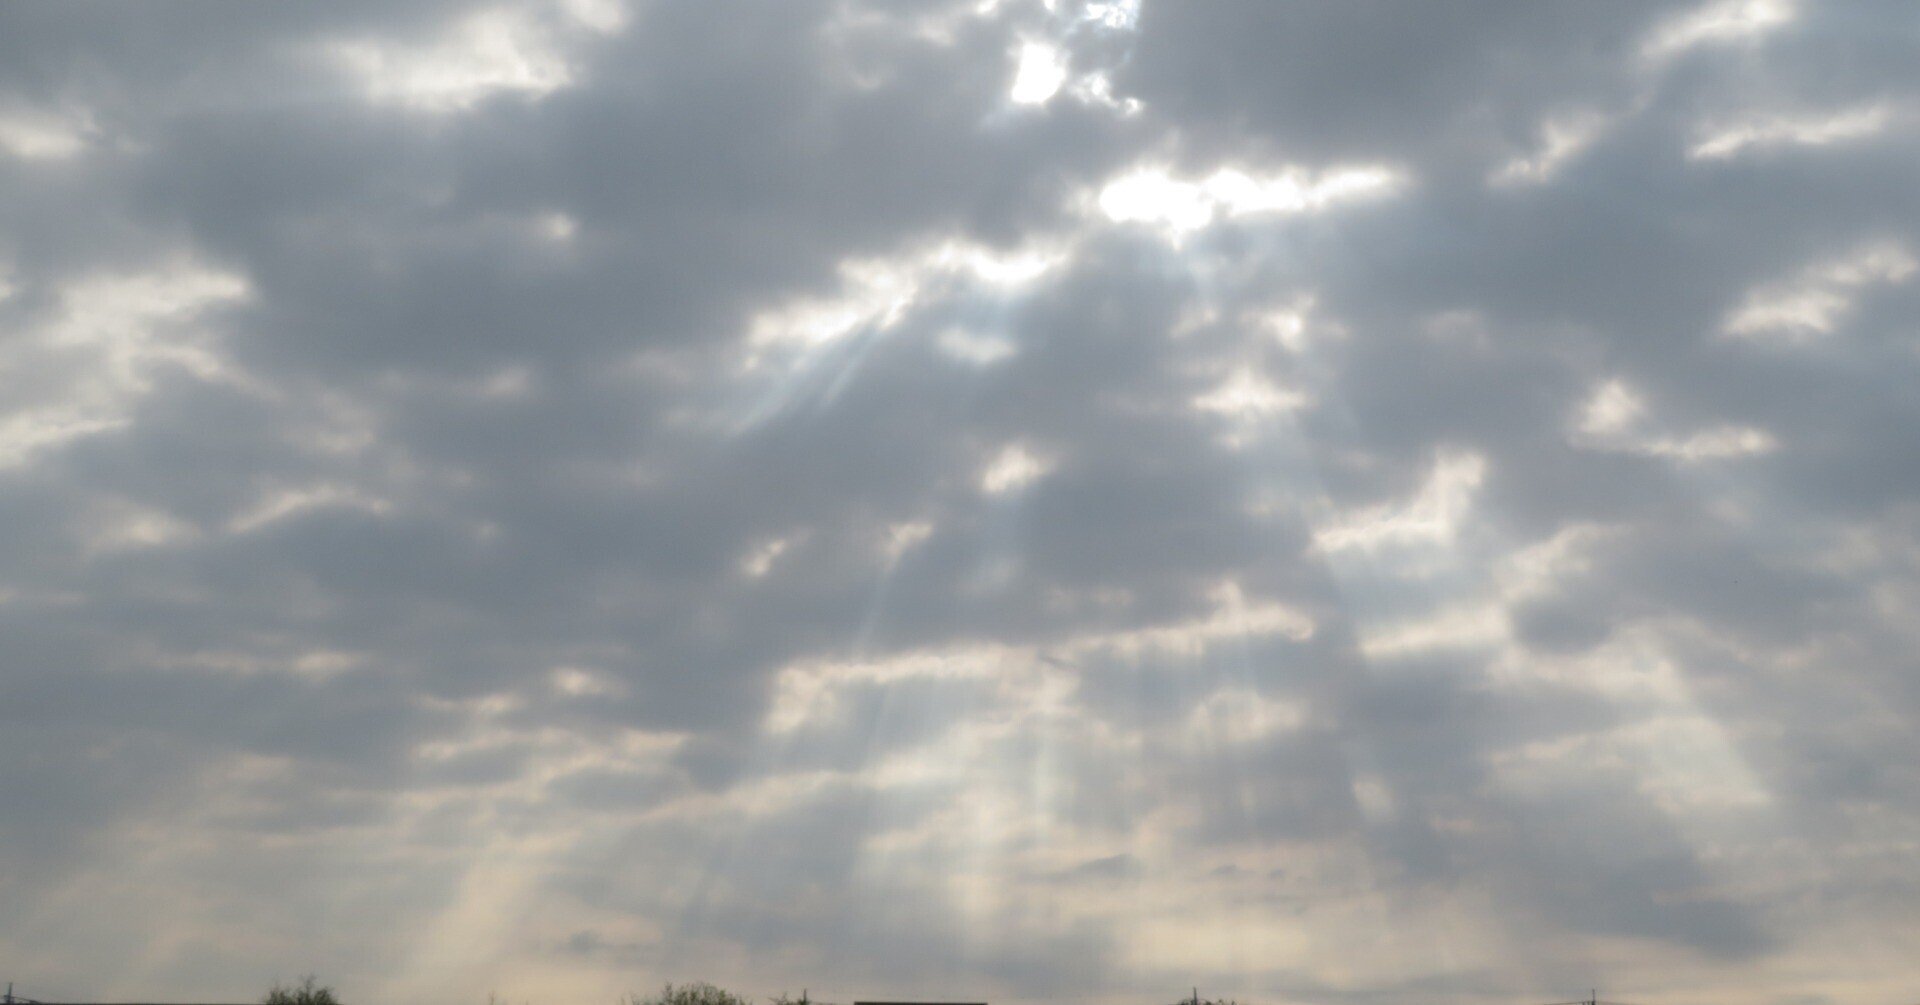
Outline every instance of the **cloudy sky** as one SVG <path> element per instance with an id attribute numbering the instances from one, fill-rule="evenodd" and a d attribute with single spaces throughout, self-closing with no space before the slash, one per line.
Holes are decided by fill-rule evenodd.
<path id="1" fill-rule="evenodd" d="M 1910 3 L 1275 4 L 1226 2 L 560 2 L 540 4 L 8 5 L 0 8 L 0 973 L 34 998 L 243 1000 L 310 970 L 359 1003 L 600 1002 L 668 980 L 707 979 L 750 993 L 1154 1004 L 1189 989 L 1269 1003 L 1519 1005 L 1586 993 L 1662 1005 L 1895 1005 L 1920 989 L 1920 185 L 1920 15 Z"/>

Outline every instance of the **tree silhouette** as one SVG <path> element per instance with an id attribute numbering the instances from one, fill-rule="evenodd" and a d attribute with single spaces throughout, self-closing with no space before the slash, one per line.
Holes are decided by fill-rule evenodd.
<path id="1" fill-rule="evenodd" d="M 307 975 L 298 985 L 284 986 L 276 982 L 262 1001 L 262 1005 L 341 1005 L 331 988 L 320 984 L 313 975 Z"/>
<path id="2" fill-rule="evenodd" d="M 677 986 L 668 983 L 657 997 L 643 998 L 638 995 L 630 995 L 622 1005 L 752 1005 L 746 999 L 705 982 L 693 982 Z"/>

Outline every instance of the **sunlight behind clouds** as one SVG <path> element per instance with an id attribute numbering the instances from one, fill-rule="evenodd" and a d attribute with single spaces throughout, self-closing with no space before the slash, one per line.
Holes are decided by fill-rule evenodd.
<path id="1" fill-rule="evenodd" d="M 1137 1004 L 1188 995 L 1255 1003 L 1523 1005 L 1601 989 L 1654 1005 L 1849 1005 L 1902 1000 L 1916 982 L 1920 599 L 1920 370 L 1914 24 L 1889 7 L 1742 0 L 1447 7 L 1108 0 L 768 3 L 505 0 L 496 4 L 0 6 L 0 801 L 0 949 L 33 999 L 247 1001 L 278 976 L 315 972 L 348 1002 L 608 1001 L 670 981 L 709 980 L 746 998 Z"/>
<path id="2" fill-rule="evenodd" d="M 1057 93 L 1067 76 L 1067 69 L 1059 52 L 1048 45 L 1030 42 L 1022 46 L 1010 95 L 1011 100 L 1019 104 L 1042 104 Z"/>

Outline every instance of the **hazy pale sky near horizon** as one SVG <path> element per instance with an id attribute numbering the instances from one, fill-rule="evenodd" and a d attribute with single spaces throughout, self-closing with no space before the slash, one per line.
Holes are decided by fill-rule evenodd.
<path id="1" fill-rule="evenodd" d="M 37 999 L 241 1001 L 311 971 L 356 1003 L 594 1002 L 695 978 L 755 994 L 1160 1003 L 1189 989 L 1261 1003 L 1519 1005 L 1586 993 L 1658 1005 L 1905 1005 L 1920 993 L 1920 5 L 1897 3 L 708 2 L 0 4 L 0 976 Z"/>

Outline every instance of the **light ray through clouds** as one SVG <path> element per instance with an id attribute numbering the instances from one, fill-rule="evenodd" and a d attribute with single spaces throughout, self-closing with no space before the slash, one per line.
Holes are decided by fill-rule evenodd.
<path id="1" fill-rule="evenodd" d="M 1915 310 L 1916 21 L 1895 7 L 1726 2 L 1447 8 L 1194 2 L 509 3 L 213 10 L 11 5 L 0 18 L 0 521 L 0 950 L 35 997 L 218 1000 L 313 970 L 357 1000 L 588 1000 L 698 978 L 760 996 L 1141 1002 L 1186 989 L 1253 1002 L 1539 1002 L 1598 984 L 1644 1005 L 1849 1005 L 1903 1000 L 1915 978 L 1919 559 Z"/>

